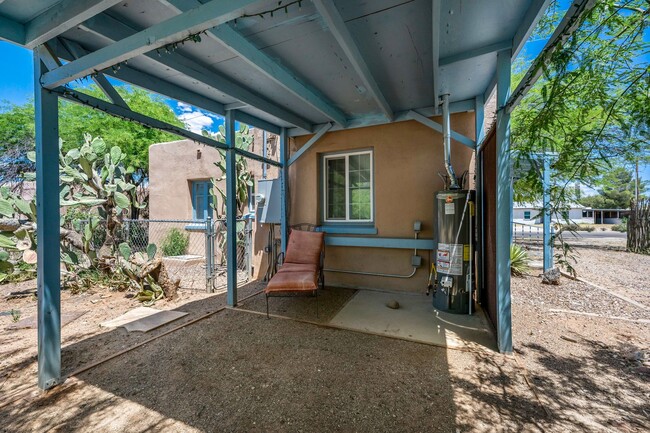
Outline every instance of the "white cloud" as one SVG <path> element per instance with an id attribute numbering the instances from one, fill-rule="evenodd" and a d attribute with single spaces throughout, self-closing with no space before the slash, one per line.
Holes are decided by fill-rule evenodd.
<path id="1" fill-rule="evenodd" d="M 177 109 L 181 112 L 178 116 L 179 119 L 184 122 L 187 128 L 191 131 L 196 133 L 200 133 L 204 130 L 210 130 L 214 123 L 216 117 L 204 111 L 195 108 L 182 102 L 177 102 Z"/>
<path id="2" fill-rule="evenodd" d="M 188 104 L 182 102 L 178 102 L 177 105 L 178 109 L 182 112 L 189 112 L 193 111 L 193 108 Z"/>

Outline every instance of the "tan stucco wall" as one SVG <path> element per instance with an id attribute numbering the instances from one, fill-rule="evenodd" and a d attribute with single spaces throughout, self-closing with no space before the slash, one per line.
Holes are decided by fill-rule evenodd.
<path id="1" fill-rule="evenodd" d="M 306 223 L 321 224 L 320 207 L 321 194 L 318 190 L 320 170 L 320 155 L 331 152 L 372 148 L 374 167 L 375 224 L 379 237 L 414 238 L 413 223 L 416 219 L 422 221 L 421 238 L 432 238 L 434 234 L 434 192 L 443 189 L 443 183 L 437 173 L 444 173 L 442 135 L 415 121 L 410 121 L 327 133 L 296 162 L 290 168 L 290 224 Z M 376 248 L 328 247 L 326 251 L 326 268 L 401 274 L 409 274 L 411 270 L 410 261 L 413 251 Z M 332 273 L 326 273 L 326 283 L 333 285 L 414 291 L 426 290 L 429 266 L 429 251 L 418 251 L 423 258 L 423 264 L 411 279 L 401 279 Z M 452 142 L 452 163 L 458 176 L 468 168 L 473 175 L 472 150 L 456 142 Z M 475 136 L 473 112 L 452 115 L 451 128 L 471 138 Z M 296 137 L 292 146 L 292 151 L 299 149 L 310 137 Z M 440 118 L 433 119 L 441 123 Z"/>
<path id="2" fill-rule="evenodd" d="M 191 182 L 195 180 L 207 180 L 213 177 L 220 177 L 222 172 L 213 164 L 220 159 L 219 151 L 214 148 L 187 140 L 153 144 L 149 149 L 150 173 L 149 193 L 150 209 L 149 219 L 154 220 L 192 220 Z M 253 231 L 253 258 L 252 262 L 255 279 L 259 273 L 263 276 L 266 270 L 266 260 L 264 248 L 268 242 L 268 227 L 254 223 Z M 204 234 L 200 232 L 190 232 L 190 241 L 189 254 L 204 255 Z M 279 142 L 276 135 L 267 134 L 267 156 L 272 159 L 279 160 Z M 261 155 L 263 139 L 262 131 L 258 129 L 251 129 L 254 139 L 249 151 Z M 262 179 L 262 164 L 256 161 L 248 160 L 248 168 L 256 179 Z M 155 231 L 153 225 L 149 235 L 152 242 L 160 241 L 166 234 L 166 230 Z M 278 177 L 278 169 L 272 166 L 267 168 L 267 178 L 272 179 Z"/>

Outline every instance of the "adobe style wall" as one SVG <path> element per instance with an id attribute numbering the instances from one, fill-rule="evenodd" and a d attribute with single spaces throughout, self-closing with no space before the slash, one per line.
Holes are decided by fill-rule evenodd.
<path id="1" fill-rule="evenodd" d="M 218 149 L 189 140 L 172 141 L 149 146 L 149 219 L 154 220 L 192 220 L 191 182 L 221 177 L 221 172 L 214 163 L 220 160 Z M 253 277 L 263 276 L 267 266 L 264 248 L 268 242 L 268 226 L 253 223 Z M 187 254 L 205 255 L 203 232 L 189 231 L 190 239 L 190 249 Z M 270 134 L 267 138 L 267 156 L 272 159 L 279 159 L 279 142 L 276 136 Z M 263 143 L 262 131 L 258 129 L 250 129 L 254 139 L 249 151 L 261 155 Z M 248 159 L 248 169 L 257 180 L 262 178 L 262 164 Z M 167 226 L 160 224 L 164 229 L 156 232 L 154 222 L 150 231 L 150 242 L 160 242 L 166 233 Z M 267 167 L 267 178 L 272 179 L 278 177 L 278 169 L 274 167 Z"/>
<path id="2" fill-rule="evenodd" d="M 373 148 L 374 167 L 374 199 L 376 235 L 351 235 L 353 236 L 414 238 L 413 223 L 416 219 L 422 222 L 421 238 L 434 238 L 434 192 L 443 189 L 443 183 L 437 172 L 445 174 L 442 135 L 415 121 L 396 123 L 327 133 L 299 159 L 290 168 L 290 224 L 309 223 L 318 225 L 322 224 L 321 205 L 322 195 L 319 190 L 320 162 L 322 155 L 331 152 Z M 414 250 L 347 247 L 326 247 L 325 267 L 331 269 L 400 274 L 409 274 L 412 269 L 410 263 Z M 430 251 L 421 250 L 417 253 L 423 257 L 422 265 L 411 279 L 401 279 L 327 272 L 325 276 L 327 285 L 425 292 L 430 266 Z M 473 188 L 473 150 L 452 140 L 452 163 L 457 175 L 470 169 L 470 188 Z M 473 113 L 452 114 L 451 123 L 452 129 L 471 138 L 475 137 Z M 302 136 L 295 139 L 291 147 L 293 152 L 299 149 L 311 136 Z M 441 124 L 442 118 L 432 118 Z"/>

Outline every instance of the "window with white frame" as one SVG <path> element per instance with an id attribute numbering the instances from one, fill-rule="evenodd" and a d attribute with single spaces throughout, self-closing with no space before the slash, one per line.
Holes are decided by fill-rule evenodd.
<path id="1" fill-rule="evenodd" d="M 373 222 L 373 155 L 371 150 L 332 154 L 323 156 L 323 196 L 324 222 Z"/>

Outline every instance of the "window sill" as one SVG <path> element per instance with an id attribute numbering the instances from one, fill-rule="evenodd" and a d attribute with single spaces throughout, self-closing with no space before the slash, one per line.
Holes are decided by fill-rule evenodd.
<path id="1" fill-rule="evenodd" d="M 318 227 L 318 231 L 327 233 L 332 234 L 347 234 L 370 235 L 375 235 L 379 233 L 375 226 L 369 225 L 341 225 L 325 224 Z"/>

